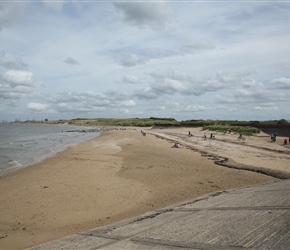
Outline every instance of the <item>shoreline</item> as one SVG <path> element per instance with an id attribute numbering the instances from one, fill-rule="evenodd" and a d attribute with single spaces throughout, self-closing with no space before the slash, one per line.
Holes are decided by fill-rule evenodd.
<path id="1" fill-rule="evenodd" d="M 3 149 L 3 153 L 1 156 L 1 161 L 0 176 L 31 166 L 51 157 L 56 154 L 65 150 L 70 146 L 76 144 L 95 138 L 100 134 L 99 129 L 95 129 L 94 131 L 90 131 L 85 134 L 79 130 L 80 126 L 68 125 L 53 125 L 37 123 L 11 123 L 15 125 L 8 131 L 8 136 L 3 139 L 0 150 Z M 52 127 L 55 129 L 49 130 L 43 130 L 42 127 Z M 93 127 L 87 127 L 82 126 L 84 129 L 88 130 Z M 34 129 L 26 129 L 22 130 L 23 127 L 29 128 L 31 127 Z M 12 154 L 8 153 L 11 151 L 18 153 Z M 11 135 L 16 132 L 16 136 Z M 72 132 L 68 130 L 72 128 Z M 21 134 L 16 131 L 21 131 Z M 27 146 L 28 150 L 25 150 Z M 21 154 L 17 154 L 21 152 Z"/>
<path id="2" fill-rule="evenodd" d="M 199 153 L 186 148 L 178 149 L 173 149 L 167 140 L 159 139 L 154 135 L 143 136 L 140 132 L 142 128 L 128 128 L 124 130 L 112 130 L 103 132 L 96 138 L 71 146 L 67 149 L 37 164 L 0 177 L 0 187 L 2 191 L 0 197 L 1 220 L 0 237 L 0 248 L 23 249 L 79 232 L 137 216 L 156 209 L 187 201 L 208 193 L 258 184 L 277 181 L 275 178 L 252 172 L 222 167 L 215 164 L 212 159 L 208 159 Z M 185 130 L 175 129 L 179 132 L 183 134 Z M 153 130 L 159 133 L 164 131 Z"/>

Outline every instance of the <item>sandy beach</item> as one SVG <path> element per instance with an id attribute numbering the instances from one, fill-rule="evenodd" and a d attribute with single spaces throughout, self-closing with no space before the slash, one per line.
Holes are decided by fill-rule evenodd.
<path id="1" fill-rule="evenodd" d="M 275 177 L 243 169 L 268 169 L 286 178 L 290 173 L 289 163 L 290 157 L 290 150 L 289 145 L 283 146 L 283 138 L 278 137 L 276 143 L 272 143 L 266 134 L 261 133 L 257 136 L 247 137 L 245 141 L 238 141 L 236 134 L 226 135 L 215 132 L 216 140 L 204 140 L 202 128 L 155 129 L 143 128 L 147 135 L 143 136 L 140 128 L 126 128 L 126 130 L 117 129 L 104 132 L 98 137 L 70 147 L 66 150 L 37 164 L 0 177 L 0 249 L 23 249 L 69 235 L 146 213 L 155 209 L 190 200 L 207 193 L 271 182 L 280 180 Z M 241 169 L 236 169 L 215 164 L 215 160 L 226 160 L 227 164 Z M 180 142 L 183 148 L 171 148 L 175 141 Z M 189 129 L 194 136 L 188 138 Z"/>

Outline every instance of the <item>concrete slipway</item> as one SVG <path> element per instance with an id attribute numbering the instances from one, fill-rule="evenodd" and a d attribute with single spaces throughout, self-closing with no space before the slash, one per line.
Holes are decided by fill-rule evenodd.
<path id="1" fill-rule="evenodd" d="M 290 179 L 242 189 L 226 191 L 210 194 L 182 204 L 157 210 L 141 216 L 87 231 L 31 248 L 29 250 L 60 249 L 100 249 L 104 250 L 127 249 L 155 250 L 172 249 L 202 249 L 206 250 L 219 249 L 290 249 Z"/>

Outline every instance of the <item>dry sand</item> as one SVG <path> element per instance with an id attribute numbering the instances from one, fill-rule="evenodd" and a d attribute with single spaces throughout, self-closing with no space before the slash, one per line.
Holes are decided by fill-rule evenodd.
<path id="1" fill-rule="evenodd" d="M 273 177 L 253 172 L 228 168 L 214 164 L 215 156 L 226 156 L 233 165 L 249 165 L 255 167 L 265 167 L 289 173 L 289 147 L 282 146 L 278 139 L 277 143 L 271 143 L 264 133 L 257 137 L 247 138 L 246 142 L 237 142 L 237 136 L 216 135 L 218 139 L 206 141 L 202 139 L 203 132 L 200 128 L 190 129 L 194 136 L 187 137 L 188 129 L 174 129 L 154 130 L 146 129 L 147 136 L 142 136 L 140 128 L 128 128 L 124 130 L 114 130 L 103 132 L 101 136 L 74 146 L 40 163 L 0 177 L 0 249 L 21 249 L 40 244 L 55 239 L 142 214 L 163 207 L 195 198 L 204 194 L 223 190 L 276 181 Z M 181 149 L 171 148 L 173 140 L 177 140 L 185 146 Z M 169 140 L 160 139 L 154 135 L 161 136 Z M 194 151 L 185 147 L 191 146 Z M 209 151 L 210 155 L 204 153 Z"/>

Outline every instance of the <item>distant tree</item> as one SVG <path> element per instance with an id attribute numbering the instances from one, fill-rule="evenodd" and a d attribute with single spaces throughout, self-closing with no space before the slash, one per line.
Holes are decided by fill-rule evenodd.
<path id="1" fill-rule="evenodd" d="M 281 124 L 289 124 L 289 122 L 285 119 L 281 119 L 276 123 Z"/>

